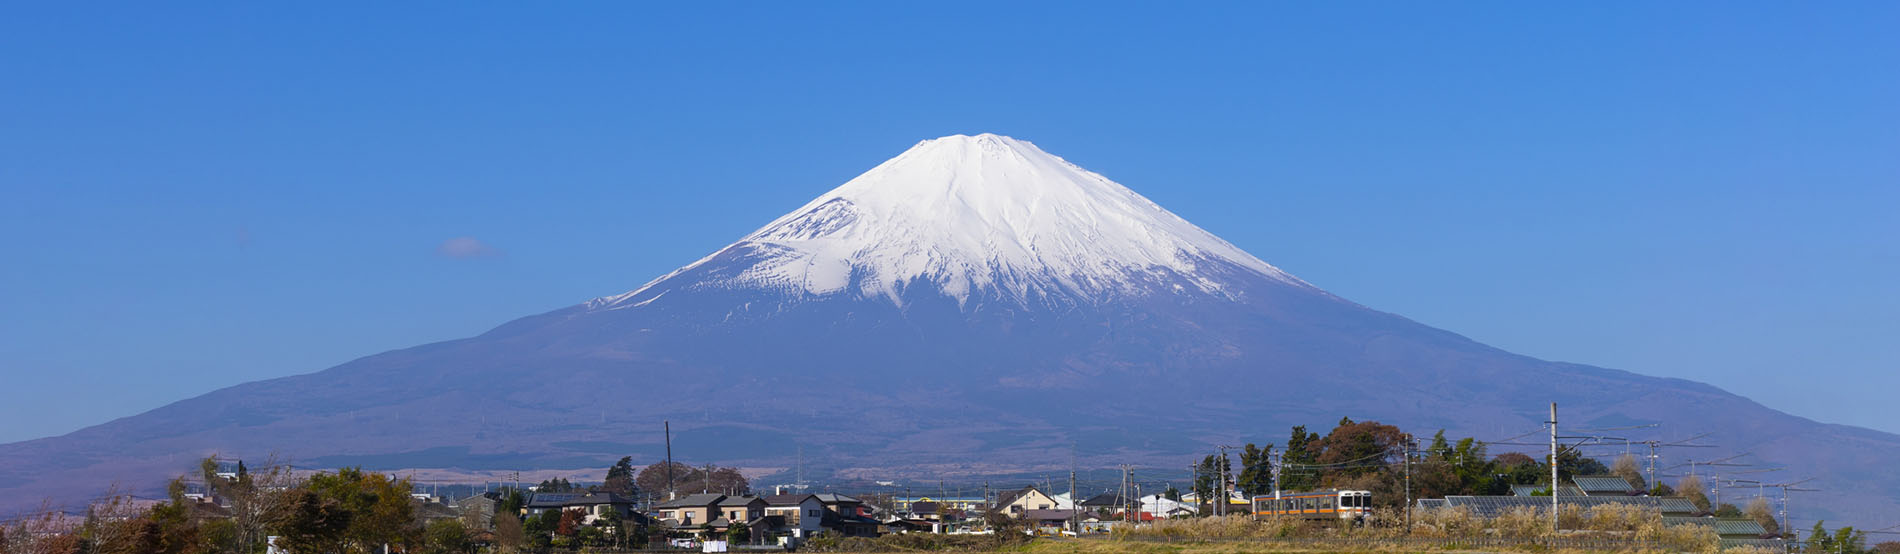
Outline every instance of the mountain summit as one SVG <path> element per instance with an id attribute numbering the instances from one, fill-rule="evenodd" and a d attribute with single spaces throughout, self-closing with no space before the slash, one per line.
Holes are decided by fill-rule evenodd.
<path id="1" fill-rule="evenodd" d="M 592 305 L 609 309 L 640 305 L 677 288 L 676 277 L 706 265 L 722 268 L 717 275 L 696 279 L 691 285 L 778 290 L 800 297 L 846 294 L 904 304 L 907 292 L 922 286 L 966 305 L 974 296 L 1021 305 L 1096 303 L 1118 295 L 1169 294 L 1233 295 L 1239 292 L 1223 282 L 1223 275 L 1242 271 L 1304 287 L 1297 279 L 1192 224 L 1121 185 L 1050 154 L 1029 142 L 991 134 L 928 139 L 706 258 L 629 293 L 597 299 Z"/>
<path id="2" fill-rule="evenodd" d="M 1495 439 L 1537 432 L 1552 400 L 1561 404 L 1564 429 L 1655 426 L 1668 437 L 1709 433 L 1706 440 L 1834 491 L 1852 491 L 1798 517 L 1857 524 L 1900 520 L 1900 477 L 1887 466 L 1900 456 L 1900 436 L 1792 417 L 1707 385 L 1517 355 L 1333 296 L 1269 265 L 1123 187 L 1017 139 L 980 134 L 925 141 L 707 257 L 629 292 L 507 322 L 481 335 L 377 354 L 318 372 L 239 385 L 59 437 L 0 445 L 0 516 L 40 503 L 90 497 L 111 482 L 157 486 L 209 453 L 258 459 L 275 455 L 305 467 L 525 469 L 604 467 L 623 455 L 654 462 L 664 453 L 660 421 L 671 422 L 675 457 L 694 463 L 784 468 L 802 450 L 807 469 L 836 477 L 933 480 L 1068 468 L 1072 448 L 1084 466 L 1183 467 L 1218 444 L 1279 442 L 1290 425 L 1324 426 L 1343 417 L 1392 423 L 1410 431 Z M 1493 453 L 1538 449 L 1498 444 Z"/>

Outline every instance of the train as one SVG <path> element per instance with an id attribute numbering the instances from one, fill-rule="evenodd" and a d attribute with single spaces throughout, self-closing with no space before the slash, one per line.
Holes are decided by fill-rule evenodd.
<path id="1" fill-rule="evenodd" d="M 1363 520 L 1371 511 L 1371 492 L 1362 490 L 1328 490 L 1304 492 L 1283 492 L 1277 495 L 1258 495 L 1251 499 L 1251 511 L 1257 517 L 1268 516 L 1323 520 L 1341 520 L 1352 521 Z"/>

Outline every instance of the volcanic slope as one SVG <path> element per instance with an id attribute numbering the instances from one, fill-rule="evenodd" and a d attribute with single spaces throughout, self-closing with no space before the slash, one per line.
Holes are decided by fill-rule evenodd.
<path id="1" fill-rule="evenodd" d="M 90 496 L 113 481 L 154 485 L 209 452 L 259 459 L 271 453 L 317 467 L 518 469 L 600 467 L 625 454 L 651 462 L 661 454 L 659 421 L 672 420 L 680 459 L 731 465 L 785 466 L 801 446 L 807 463 L 847 476 L 929 477 L 1066 467 L 1072 443 L 1086 466 L 1137 463 L 1177 468 L 1213 444 L 1236 441 L 1281 442 L 1290 424 L 1325 428 L 1342 415 L 1495 440 L 1538 430 L 1549 401 L 1560 402 L 1567 427 L 1581 429 L 1661 423 L 1659 435 L 1713 434 L 1703 440 L 1797 476 L 1816 476 L 1827 502 L 1794 505 L 1814 517 L 1855 524 L 1900 520 L 1899 436 L 1789 416 L 1704 384 L 1519 356 L 1336 297 L 1247 253 L 1115 183 L 1022 141 L 992 134 L 927 140 L 713 254 L 627 292 L 507 323 L 479 336 L 381 353 L 318 372 L 239 385 L 59 437 L 0 446 L 0 512 Z"/>

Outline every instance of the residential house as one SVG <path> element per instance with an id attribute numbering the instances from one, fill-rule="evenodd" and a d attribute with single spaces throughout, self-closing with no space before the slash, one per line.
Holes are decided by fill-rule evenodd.
<path id="1" fill-rule="evenodd" d="M 1019 517 L 1029 523 L 1032 532 L 1039 534 L 1059 534 L 1073 529 L 1072 522 L 1080 522 L 1084 516 L 1073 510 L 1037 509 L 1030 509 L 1022 513 Z"/>
<path id="2" fill-rule="evenodd" d="M 668 522 L 673 526 L 682 529 L 700 526 L 720 517 L 719 502 L 725 499 L 725 495 L 710 493 L 701 493 L 686 496 L 655 505 L 654 510 L 659 514 L 659 518 Z"/>
<path id="3" fill-rule="evenodd" d="M 821 526 L 846 536 L 865 537 L 877 537 L 880 521 L 873 519 L 862 501 L 854 497 L 832 493 L 821 493 L 813 495 L 826 507 Z"/>
<path id="4" fill-rule="evenodd" d="M 765 509 L 768 505 L 767 501 L 760 497 L 749 495 L 735 495 L 722 498 L 716 504 L 719 513 L 715 520 L 723 518 L 732 522 L 744 523 L 765 515 Z"/>
<path id="5" fill-rule="evenodd" d="M 612 511 L 625 520 L 631 520 L 643 524 L 646 517 L 634 510 L 635 503 L 633 499 L 610 492 L 596 492 L 534 493 L 525 507 L 529 515 L 537 515 L 552 510 L 584 512 L 583 523 L 592 524 Z"/>
<path id="6" fill-rule="evenodd" d="M 494 516 L 502 500 L 502 495 L 498 492 L 484 492 L 484 493 L 464 498 L 455 502 L 455 506 L 458 512 L 462 514 L 465 522 L 474 524 L 475 530 L 492 529 Z"/>
<path id="7" fill-rule="evenodd" d="M 769 516 L 777 516 L 781 518 L 783 527 L 781 531 L 792 536 L 801 538 L 810 536 L 821 530 L 826 508 L 823 502 L 814 494 L 780 494 L 762 497 L 766 501 L 765 514 Z"/>
<path id="8" fill-rule="evenodd" d="M 1123 497 L 1120 493 L 1112 492 L 1106 492 L 1089 498 L 1081 502 L 1082 510 L 1090 512 L 1104 512 L 1112 514 L 1124 511 L 1135 501 L 1131 498 Z"/>
<path id="9" fill-rule="evenodd" d="M 1170 499 L 1157 494 L 1143 497 L 1139 500 L 1142 505 L 1141 510 L 1145 513 L 1157 518 L 1166 518 L 1194 516 L 1198 514 L 1198 509 L 1195 505 L 1180 501 Z"/>
<path id="10" fill-rule="evenodd" d="M 1003 492 L 999 494 L 996 505 L 999 512 L 1014 517 L 1026 517 L 1031 510 L 1054 510 L 1060 508 L 1056 499 L 1032 486 L 1027 486 L 1021 489 Z"/>

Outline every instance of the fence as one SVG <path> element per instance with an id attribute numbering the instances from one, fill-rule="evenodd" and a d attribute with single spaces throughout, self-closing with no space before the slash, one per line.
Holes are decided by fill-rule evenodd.
<path id="1" fill-rule="evenodd" d="M 1577 550 L 1611 552 L 1661 551 L 1666 549 L 1664 544 L 1656 541 L 1580 538 L 1541 539 L 1521 539 L 1490 537 L 1468 538 L 1392 537 L 1321 537 L 1299 538 L 1213 539 L 1172 539 L 1156 537 L 1128 537 L 1121 540 L 1158 543 L 1181 542 L 1224 544 L 1259 544 L 1294 549 L 1355 551 L 1359 550 L 1392 549 L 1417 551 L 1432 550 Z"/>

